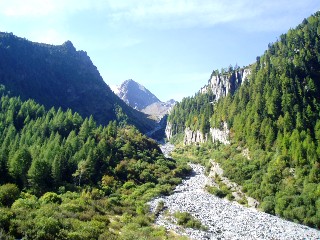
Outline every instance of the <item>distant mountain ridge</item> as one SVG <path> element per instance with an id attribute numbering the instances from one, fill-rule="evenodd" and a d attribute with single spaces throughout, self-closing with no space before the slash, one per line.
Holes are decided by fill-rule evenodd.
<path id="1" fill-rule="evenodd" d="M 135 81 L 131 79 L 125 81 L 119 86 L 113 87 L 113 91 L 125 102 L 130 106 L 142 112 L 152 116 L 160 120 L 176 102 L 176 101 L 172 99 L 166 102 L 162 102 L 152 93 L 146 88 L 142 85 Z"/>
<path id="2" fill-rule="evenodd" d="M 107 125 L 110 120 L 115 120 L 124 114 L 127 116 L 127 122 L 134 125 L 139 129 L 144 132 L 150 131 L 154 126 L 154 122 L 147 118 L 146 115 L 129 107 L 114 94 L 109 87 L 103 80 L 99 72 L 85 51 L 77 51 L 70 41 L 58 46 L 32 42 L 9 33 L 0 32 L 0 84 L 3 84 L 13 95 L 17 95 L 24 99 L 33 99 L 49 108 L 53 107 L 65 109 L 69 108 L 79 113 L 84 117 L 89 117 L 91 114 L 99 124 Z M 119 113 L 119 109 L 122 109 L 122 114 Z"/>

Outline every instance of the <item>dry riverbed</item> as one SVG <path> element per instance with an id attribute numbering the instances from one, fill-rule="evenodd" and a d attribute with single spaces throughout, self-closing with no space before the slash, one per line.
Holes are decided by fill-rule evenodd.
<path id="1" fill-rule="evenodd" d="M 245 207 L 237 203 L 231 202 L 225 199 L 221 199 L 212 195 L 205 191 L 205 186 L 210 180 L 204 173 L 204 167 L 197 164 L 190 164 L 193 170 L 193 174 L 177 186 L 173 194 L 169 196 L 165 196 L 154 199 L 149 203 L 151 211 L 155 212 L 160 201 L 165 205 L 157 215 L 155 223 L 179 234 L 188 236 L 192 239 L 285 239 L 320 239 L 320 231 L 301 225 L 286 221 L 275 216 L 260 212 L 255 209 Z M 189 228 L 184 228 L 175 224 L 175 219 L 171 216 L 176 212 L 188 212 L 197 219 L 201 221 L 202 225 L 206 226 L 208 230 L 197 230 Z"/>

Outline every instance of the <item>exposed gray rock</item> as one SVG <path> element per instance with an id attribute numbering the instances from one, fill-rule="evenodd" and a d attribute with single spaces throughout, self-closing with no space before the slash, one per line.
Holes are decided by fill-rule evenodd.
<path id="1" fill-rule="evenodd" d="M 222 74 L 218 74 L 214 72 L 212 73 L 207 85 L 202 88 L 201 88 L 200 92 L 205 94 L 210 88 L 215 96 L 215 101 L 219 100 L 222 97 L 224 97 L 229 93 L 233 94 L 244 81 L 248 80 L 249 76 L 251 72 L 249 68 L 244 68 L 233 71 L 230 75 L 230 73 Z"/>
<path id="2" fill-rule="evenodd" d="M 131 79 L 125 81 L 119 86 L 112 86 L 112 89 L 116 95 L 122 99 L 128 105 L 135 109 L 136 109 L 156 118 L 156 120 L 161 120 L 165 114 L 167 114 L 169 110 L 173 107 L 176 101 L 172 99 L 166 102 L 162 102 L 152 93 L 146 88 L 142 85 L 135 81 Z"/>
<path id="3" fill-rule="evenodd" d="M 229 137 L 230 130 L 229 132 L 229 130 L 226 122 L 223 122 L 220 128 L 210 128 L 210 133 L 213 142 L 219 142 L 227 145 L 230 144 Z M 189 128 L 185 129 L 183 144 L 188 145 L 195 143 L 203 143 L 208 141 L 209 134 L 204 134 L 200 131 L 199 130 L 195 131 L 193 131 Z M 166 133 L 167 137 L 172 135 L 172 127 L 170 123 L 167 124 Z"/>
<path id="4" fill-rule="evenodd" d="M 156 102 L 149 105 L 143 109 L 141 111 L 146 114 L 154 117 L 156 121 L 157 120 L 160 121 L 172 108 L 175 105 L 176 101 L 171 99 L 172 100 L 170 100 L 166 102 Z"/>
<path id="5" fill-rule="evenodd" d="M 167 144 L 160 145 L 160 148 L 165 157 L 168 157 L 166 158 L 170 157 L 171 152 L 173 151 L 175 146 L 174 145 L 170 143 L 165 143 Z"/>
<path id="6" fill-rule="evenodd" d="M 189 128 L 186 128 L 185 130 L 184 143 L 185 145 L 189 145 L 193 143 L 203 143 L 207 141 L 208 139 L 208 134 L 204 134 L 198 130 L 197 131 L 193 131 Z"/>
<path id="7" fill-rule="evenodd" d="M 158 98 L 142 85 L 131 79 L 125 81 L 119 86 L 117 86 L 113 88 L 114 93 L 120 97 L 120 98 L 130 106 L 135 109 L 140 110 L 140 111 L 150 105 L 156 102 L 161 102 Z"/>
<path id="8" fill-rule="evenodd" d="M 219 128 L 210 128 L 210 133 L 212 137 L 212 141 L 215 142 L 220 142 L 226 145 L 230 144 L 229 137 L 230 130 L 229 132 L 229 130 L 226 122 L 224 122 L 220 125 L 223 125 Z"/>
<path id="9" fill-rule="evenodd" d="M 236 203 L 233 203 L 223 199 L 218 198 L 206 192 L 204 188 L 207 183 L 208 179 L 204 174 L 204 167 L 194 164 L 190 164 L 195 174 L 188 179 L 183 180 L 182 184 L 178 185 L 172 195 L 156 198 L 149 202 L 150 210 L 154 212 L 159 202 L 163 201 L 165 205 L 165 209 L 172 214 L 178 211 L 183 212 L 188 212 L 200 221 L 204 225 L 208 227 L 207 231 L 194 230 L 189 228 L 185 229 L 177 225 L 165 215 L 163 211 L 159 213 L 155 221 L 157 225 L 163 226 L 167 229 L 173 230 L 179 234 L 188 236 L 192 239 L 277 239 L 291 240 L 298 239 L 320 239 L 320 231 L 308 227 L 284 220 L 274 216 L 249 208 L 244 207 Z"/>
<path id="10" fill-rule="evenodd" d="M 172 138 L 173 134 L 172 124 L 169 122 L 168 121 L 165 129 L 165 134 L 168 140 L 170 140 Z"/>
<path id="11" fill-rule="evenodd" d="M 218 74 L 214 71 L 211 75 L 210 79 L 208 80 L 208 84 L 201 88 L 199 92 L 203 94 L 211 90 L 215 97 L 214 101 L 218 101 L 221 97 L 225 97 L 228 93 L 233 94 L 240 87 L 242 83 L 249 80 L 251 72 L 250 67 L 235 70 L 231 74 L 230 72 L 223 74 L 220 73 Z M 229 140 L 229 130 L 226 123 L 223 123 L 220 128 L 211 128 L 210 133 L 212 137 L 213 142 L 220 142 L 224 144 L 230 144 Z M 187 145 L 194 143 L 202 143 L 208 141 L 208 134 L 203 134 L 199 131 L 193 131 L 188 128 L 185 129 L 184 144 Z M 166 135 L 169 140 L 173 134 L 173 128 L 176 126 L 172 126 L 170 122 L 167 122 Z M 209 119 L 206 120 L 209 121 Z"/>

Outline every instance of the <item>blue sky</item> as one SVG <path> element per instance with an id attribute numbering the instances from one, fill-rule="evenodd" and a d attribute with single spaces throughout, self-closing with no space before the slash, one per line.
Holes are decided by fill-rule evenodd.
<path id="1" fill-rule="evenodd" d="M 67 40 L 71 40 L 77 49 L 86 51 L 104 79 L 110 86 L 119 84 L 127 79 L 133 79 L 145 86 L 163 101 L 173 98 L 180 101 L 182 97 L 191 96 L 206 84 L 213 70 L 234 65 L 244 66 L 254 62 L 257 56 L 262 55 L 269 43 L 276 41 L 281 33 L 286 33 L 289 28 L 293 28 L 306 18 L 320 9 L 320 0 L 219 0 L 77 0 L 0 0 L 0 31 L 12 32 L 16 35 L 34 41 L 52 44 L 61 44 Z"/>

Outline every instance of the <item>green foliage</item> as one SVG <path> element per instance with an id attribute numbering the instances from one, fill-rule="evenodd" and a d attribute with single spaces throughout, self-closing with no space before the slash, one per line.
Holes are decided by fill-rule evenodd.
<path id="1" fill-rule="evenodd" d="M 15 200 L 20 196 L 20 191 L 18 187 L 14 184 L 7 183 L 9 184 L 0 185 L 0 207 L 1 205 L 10 207 Z"/>
<path id="2" fill-rule="evenodd" d="M 9 171 L 11 176 L 15 179 L 17 184 L 22 187 L 28 186 L 27 185 L 27 172 L 31 165 L 32 159 L 30 152 L 25 148 L 20 148 L 9 161 Z"/>
<path id="3" fill-rule="evenodd" d="M 129 126 L 120 126 L 114 121 L 103 127 L 96 124 L 92 117 L 84 119 L 70 110 L 65 112 L 60 109 L 56 110 L 52 108 L 48 111 L 31 100 L 23 102 L 18 98 L 11 98 L 6 95 L 2 95 L 0 103 L 0 183 L 0 227 L 2 236 L 15 239 L 130 239 L 134 238 L 157 239 L 163 239 L 170 236 L 164 229 L 158 229 L 153 227 L 146 202 L 161 194 L 170 194 L 176 184 L 180 183 L 182 177 L 189 173 L 189 168 L 183 163 L 177 163 L 174 159 L 165 159 L 156 142 L 141 134 L 136 128 Z M 122 223 L 123 215 L 132 216 Z M 22 189 L 21 195 L 18 186 Z"/>
<path id="4" fill-rule="evenodd" d="M 0 229 L 2 229 L 6 231 L 8 231 L 10 226 L 10 220 L 14 218 L 14 214 L 10 209 L 4 208 L 0 208 Z M 1 233 L 0 235 L 1 237 Z"/>
<path id="5" fill-rule="evenodd" d="M 220 188 L 212 186 L 206 186 L 206 190 L 210 193 L 217 196 L 217 197 L 222 198 L 226 197 L 229 194 L 231 194 L 231 192 L 228 188 L 224 187 Z"/>
<path id="6" fill-rule="evenodd" d="M 105 174 L 111 176 L 119 182 L 130 180 L 134 182 L 145 182 L 150 181 L 156 183 L 161 171 L 168 171 L 167 163 L 155 161 L 164 157 L 156 143 L 144 136 L 136 129 L 130 126 L 118 127 L 116 122 L 111 122 L 107 127 L 97 126 L 92 117 L 83 120 L 79 115 L 70 111 L 64 112 L 60 109 L 45 111 L 43 107 L 30 100 L 24 103 L 18 98 L 11 98 L 7 96 L 1 96 L 0 120 L 3 124 L 0 139 L 0 172 L 8 178 L 1 178 L 2 183 L 10 181 L 16 184 L 21 188 L 28 188 L 38 195 L 57 189 L 62 185 L 70 187 L 74 182 L 76 186 L 91 185 L 97 184 Z M 113 184 L 108 187 L 115 188 Z"/>
<path id="7" fill-rule="evenodd" d="M 164 201 L 159 201 L 155 210 L 155 215 L 158 215 L 162 210 L 163 212 L 164 206 L 165 208 Z"/>
<path id="8" fill-rule="evenodd" d="M 51 203 L 55 203 L 60 204 L 62 201 L 61 197 L 57 194 L 53 192 L 47 192 L 38 200 L 41 202 L 45 204 Z"/>
<path id="9" fill-rule="evenodd" d="M 169 122 L 173 125 L 172 134 L 175 135 L 184 133 L 184 129 L 189 126 L 192 130 L 196 130 L 200 129 L 202 133 L 209 133 L 210 124 L 205 120 L 210 118 L 213 112 L 213 107 L 212 102 L 215 97 L 212 92 L 213 91 L 209 91 L 204 94 L 198 93 L 193 97 L 189 97 L 185 98 L 180 102 L 175 105 L 170 114 L 168 118 L 168 122 Z"/>
<path id="10" fill-rule="evenodd" d="M 202 230 L 206 230 L 206 227 L 202 225 L 200 221 L 193 217 L 190 213 L 186 212 L 176 212 L 175 211 L 174 216 L 177 220 L 177 224 L 188 228 L 192 228 Z"/>
<path id="11" fill-rule="evenodd" d="M 320 15 L 318 11 L 294 29 L 290 29 L 286 34 L 282 34 L 277 42 L 270 44 L 264 54 L 257 58 L 256 62 L 246 68 L 251 71 L 250 80 L 244 82 L 236 91 L 217 101 L 213 107 L 213 112 L 209 117 L 198 109 L 205 109 L 208 105 L 207 94 L 199 94 L 192 98 L 185 99 L 174 107 L 168 119 L 175 134 L 184 132 L 185 127 L 189 127 L 193 130 L 202 129 L 199 123 L 204 119 L 213 127 L 217 127 L 223 122 L 227 122 L 230 129 L 231 142 L 236 145 L 227 147 L 211 146 L 220 150 L 211 152 L 211 156 L 221 164 L 227 177 L 243 186 L 247 193 L 261 202 L 261 208 L 265 211 L 273 214 L 277 214 L 287 219 L 319 228 L 318 218 L 319 214 L 316 203 L 318 195 L 315 186 L 320 186 L 320 123 L 319 119 L 320 105 L 319 91 L 320 87 L 320 37 L 319 33 Z M 192 154 L 190 150 L 186 150 L 190 159 L 200 154 L 200 147 Z M 250 152 L 250 159 L 246 158 L 242 152 L 243 148 L 248 148 Z M 234 69 L 225 70 L 221 75 L 232 76 Z M 210 153 L 210 149 L 205 150 Z"/>

